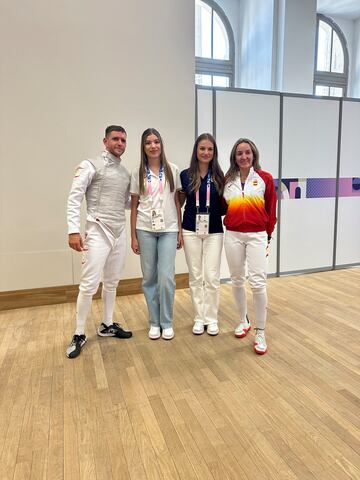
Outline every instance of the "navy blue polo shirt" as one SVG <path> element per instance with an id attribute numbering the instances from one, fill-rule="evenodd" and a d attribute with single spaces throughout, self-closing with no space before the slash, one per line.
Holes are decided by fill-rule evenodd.
<path id="1" fill-rule="evenodd" d="M 196 199 L 195 192 L 189 193 L 189 168 L 181 172 L 180 177 L 182 186 L 182 190 L 186 195 L 186 202 L 183 216 L 182 227 L 183 229 L 195 232 L 196 204 Z M 216 189 L 215 183 L 211 180 L 210 186 L 209 233 L 223 233 L 223 228 L 221 214 L 221 198 Z M 206 213 L 207 174 L 201 181 L 199 192 L 199 202 L 200 204 L 199 213 Z"/>

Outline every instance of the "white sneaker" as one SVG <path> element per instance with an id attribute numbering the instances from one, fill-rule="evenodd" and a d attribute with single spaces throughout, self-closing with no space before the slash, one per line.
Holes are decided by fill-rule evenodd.
<path id="1" fill-rule="evenodd" d="M 160 338 L 161 334 L 160 331 L 160 327 L 158 326 L 151 325 L 150 329 L 148 334 L 149 338 L 154 340 Z"/>
<path id="2" fill-rule="evenodd" d="M 242 338 L 246 336 L 247 334 L 251 329 L 251 325 L 249 321 L 247 315 L 246 317 L 246 322 L 242 322 L 235 328 L 235 332 L 234 333 L 236 338 Z"/>
<path id="3" fill-rule="evenodd" d="M 218 335 L 219 331 L 219 328 L 217 323 L 213 323 L 208 325 L 207 326 L 207 333 L 212 336 L 214 336 Z"/>
<path id="4" fill-rule="evenodd" d="M 265 330 L 255 329 L 256 331 L 254 345 L 254 350 L 257 354 L 262 355 L 266 353 L 267 351 L 267 346 L 265 336 Z"/>
<path id="5" fill-rule="evenodd" d="M 164 328 L 162 332 L 162 338 L 166 340 L 171 340 L 174 336 L 174 331 L 172 327 L 168 327 L 170 328 Z"/>
<path id="6" fill-rule="evenodd" d="M 194 335 L 200 335 L 204 333 L 204 325 L 202 321 L 197 321 L 199 320 L 195 321 L 192 331 Z"/>

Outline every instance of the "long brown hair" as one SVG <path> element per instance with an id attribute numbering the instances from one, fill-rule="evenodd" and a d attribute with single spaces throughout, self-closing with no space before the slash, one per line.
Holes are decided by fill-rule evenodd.
<path id="1" fill-rule="evenodd" d="M 217 191 L 219 195 L 222 195 L 223 190 L 224 186 L 224 175 L 218 161 L 218 150 L 216 142 L 214 138 L 211 134 L 207 133 L 202 133 L 196 140 L 194 145 L 190 163 L 189 172 L 189 193 L 196 192 L 200 188 L 201 180 L 200 174 L 198 166 L 199 162 L 197 154 L 198 144 L 203 140 L 209 140 L 213 145 L 214 150 L 213 153 L 213 159 L 209 163 L 209 169 L 211 169 L 212 175 L 212 179 L 215 185 Z"/>
<path id="2" fill-rule="evenodd" d="M 259 152 L 254 142 L 249 139 L 245 138 L 241 138 L 236 141 L 231 151 L 230 156 L 230 166 L 225 176 L 226 181 L 232 180 L 231 181 L 235 179 L 239 172 L 239 168 L 236 162 L 236 149 L 241 143 L 245 143 L 249 144 L 253 154 L 253 162 L 252 166 L 255 171 L 262 170 L 259 161 Z"/>
<path id="3" fill-rule="evenodd" d="M 161 149 L 160 158 L 161 165 L 163 166 L 164 171 L 165 181 L 169 181 L 170 191 L 173 192 L 175 188 L 173 176 L 171 168 L 166 158 L 164 150 L 163 141 L 161 136 L 159 132 L 154 128 L 147 128 L 143 133 L 141 139 L 141 156 L 139 172 L 139 190 L 141 195 L 144 195 L 146 191 L 145 186 L 146 171 L 146 167 L 148 164 L 148 159 L 144 148 L 147 137 L 152 134 L 156 136 L 160 142 Z"/>

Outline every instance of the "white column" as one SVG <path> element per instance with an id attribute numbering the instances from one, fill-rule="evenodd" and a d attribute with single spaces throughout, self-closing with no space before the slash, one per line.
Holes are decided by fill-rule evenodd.
<path id="1" fill-rule="evenodd" d="M 316 0 L 275 0 L 274 11 L 274 26 L 278 30 L 274 33 L 273 66 L 273 70 L 276 74 L 275 79 L 273 75 L 273 85 L 276 89 L 284 92 L 310 94 L 313 94 L 313 84 L 316 26 Z"/>
<path id="2" fill-rule="evenodd" d="M 360 18 L 355 21 L 353 41 L 353 66 L 351 70 L 351 89 L 348 96 L 355 97 L 360 97 Z"/>

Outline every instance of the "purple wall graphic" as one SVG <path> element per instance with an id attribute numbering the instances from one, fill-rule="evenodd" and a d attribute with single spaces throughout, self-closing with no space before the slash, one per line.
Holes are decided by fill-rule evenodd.
<path id="1" fill-rule="evenodd" d="M 281 199 L 314 198 L 331 198 L 336 196 L 336 178 L 290 178 L 281 180 Z M 347 197 L 360 196 L 360 177 L 351 177 L 349 178 L 339 178 L 339 197 Z M 279 183 L 278 179 L 274 179 L 276 189 L 278 189 Z"/>

